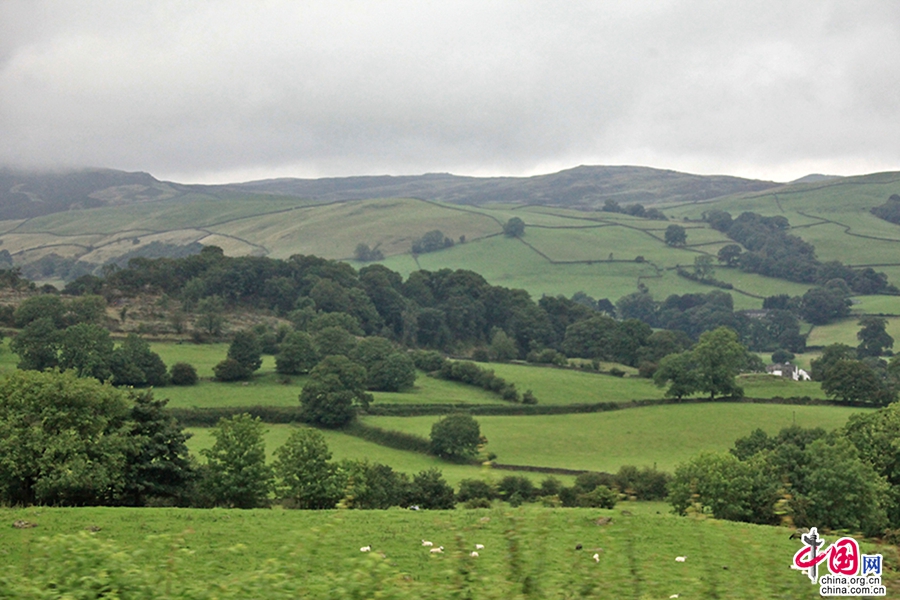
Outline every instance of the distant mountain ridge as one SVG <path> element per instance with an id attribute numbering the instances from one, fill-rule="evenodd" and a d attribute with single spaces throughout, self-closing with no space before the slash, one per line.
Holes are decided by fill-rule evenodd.
<path id="1" fill-rule="evenodd" d="M 598 209 L 608 200 L 614 200 L 621 205 L 636 203 L 650 205 L 662 202 L 695 202 L 740 193 L 761 191 L 782 185 L 777 183 L 726 176 L 703 176 L 645 167 L 623 166 L 580 166 L 555 173 L 528 177 L 469 177 L 443 173 L 408 176 L 365 176 L 311 179 L 288 178 L 219 185 L 192 185 L 161 181 L 145 172 L 127 172 L 108 169 L 87 169 L 71 171 L 29 171 L 0 168 L 0 220 L 24 219 L 71 210 L 162 200 L 190 191 L 216 195 L 221 193 L 268 194 L 331 202 L 397 197 L 417 198 L 469 205 L 480 205 L 493 203 L 560 206 L 573 208 Z"/>
<path id="2" fill-rule="evenodd" d="M 34 171 L 0 168 L 0 220 L 26 219 L 71 210 L 166 199 L 176 195 L 178 185 L 163 183 L 147 173 L 140 172 L 132 173 L 108 169 L 87 169 L 71 171 Z"/>
<path id="3" fill-rule="evenodd" d="M 621 204 L 640 203 L 647 205 L 663 202 L 695 202 L 739 193 L 761 191 L 782 185 L 778 183 L 727 176 L 703 176 L 645 167 L 623 166 L 580 166 L 555 173 L 528 177 L 471 177 L 446 174 L 428 174 L 416 176 L 371 176 L 313 179 L 276 179 L 256 181 L 228 186 L 233 189 L 302 197 L 324 201 L 358 200 L 381 197 L 413 197 L 461 204 L 478 205 L 492 203 L 534 204 L 580 208 L 600 208 L 609 198 Z"/>

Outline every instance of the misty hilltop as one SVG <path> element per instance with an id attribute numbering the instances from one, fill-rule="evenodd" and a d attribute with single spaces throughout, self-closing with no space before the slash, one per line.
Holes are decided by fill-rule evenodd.
<path id="1" fill-rule="evenodd" d="M 728 176 L 703 176 L 645 167 L 619 166 L 580 166 L 556 173 L 529 177 L 472 177 L 447 174 L 430 174 L 411 176 L 366 176 L 311 179 L 284 178 L 223 185 L 188 185 L 160 181 L 149 174 L 141 172 L 131 173 L 107 169 L 87 169 L 67 172 L 0 169 L 0 220 L 31 218 L 71 210 L 167 200 L 189 192 L 217 196 L 237 193 L 274 195 L 307 199 L 322 203 L 380 198 L 403 197 L 470 205 L 503 204 L 544 205 L 586 209 L 599 209 L 609 199 L 621 204 L 638 203 L 649 205 L 664 202 L 696 202 L 741 193 L 761 191 L 781 185 L 776 183 Z"/>

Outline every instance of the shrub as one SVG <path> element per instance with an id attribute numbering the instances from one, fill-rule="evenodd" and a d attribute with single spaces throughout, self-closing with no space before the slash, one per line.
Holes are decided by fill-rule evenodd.
<path id="1" fill-rule="evenodd" d="M 170 381 L 172 385 L 181 386 L 186 386 L 195 385 L 198 381 L 198 377 L 196 369 L 191 364 L 180 362 L 172 365 L 170 369 Z"/>
<path id="2" fill-rule="evenodd" d="M 453 488 L 446 482 L 438 469 L 434 468 L 420 472 L 414 476 L 409 493 L 409 503 L 417 505 L 424 509 L 453 509 L 455 505 L 455 494 Z"/>
<path id="3" fill-rule="evenodd" d="M 513 503 L 517 500 L 521 502 L 530 502 L 535 496 L 535 490 L 534 485 L 528 477 L 522 476 L 505 476 L 498 484 L 497 488 L 501 498 Z"/>
<path id="4" fill-rule="evenodd" d="M 476 347 L 472 352 L 472 360 L 479 362 L 489 362 L 490 358 L 488 351 L 482 347 Z"/>
<path id="5" fill-rule="evenodd" d="M 595 508 L 605 508 L 610 509 L 614 508 L 618 499 L 618 493 L 604 485 L 599 485 L 590 492 L 578 494 L 577 499 L 578 505 L 582 507 Z"/>
<path id="6" fill-rule="evenodd" d="M 559 480 L 553 477 L 548 477 L 543 480 L 537 491 L 537 495 L 542 497 L 547 496 L 555 496 L 559 494 L 563 486 Z"/>
<path id="7" fill-rule="evenodd" d="M 248 379 L 252 373 L 245 365 L 232 358 L 228 358 L 215 365 L 214 370 L 215 378 L 224 382 L 235 381 Z"/>
<path id="8" fill-rule="evenodd" d="M 614 476 L 608 473 L 594 472 L 586 472 L 577 476 L 574 485 L 577 493 L 588 493 L 592 491 L 597 487 L 601 485 L 611 488 L 615 486 L 615 481 Z"/>
<path id="9" fill-rule="evenodd" d="M 667 496 L 667 488 L 670 477 L 667 473 L 659 471 L 654 468 L 646 467 L 639 470 L 636 466 L 622 466 L 615 477 L 616 486 L 620 492 L 639 500 L 664 500 Z"/>
<path id="10" fill-rule="evenodd" d="M 497 493 L 491 484 L 483 480 L 477 479 L 464 479 L 460 481 L 459 490 L 457 494 L 457 500 L 460 502 L 465 502 L 477 499 L 487 499 L 489 505 L 491 500 L 497 497 Z"/>
<path id="11" fill-rule="evenodd" d="M 410 353 L 412 359 L 417 369 L 427 372 L 433 372 L 440 371 L 447 361 L 439 352 L 426 350 L 417 350 Z"/>

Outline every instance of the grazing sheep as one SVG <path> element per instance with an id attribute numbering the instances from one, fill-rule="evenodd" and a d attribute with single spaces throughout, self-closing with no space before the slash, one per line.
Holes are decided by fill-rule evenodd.
<path id="1" fill-rule="evenodd" d="M 441 546 L 437 548 L 431 548 L 430 551 L 431 554 L 438 554 L 443 553 L 443 546 Z"/>
<path id="2" fill-rule="evenodd" d="M 675 559 L 676 562 L 685 562 L 686 560 L 686 556 L 677 556 Z"/>
<path id="3" fill-rule="evenodd" d="M 484 545 L 480 544 L 475 544 L 475 549 L 478 550 L 482 550 L 484 549 Z"/>
<path id="4" fill-rule="evenodd" d="M 607 525 L 612 522 L 612 517 L 599 517 L 595 522 L 595 524 L 599 526 L 603 526 Z"/>
<path id="5" fill-rule="evenodd" d="M 476 551 L 472 551 L 470 554 L 471 557 L 479 557 L 479 553 Z"/>
<path id="6" fill-rule="evenodd" d="M 575 547 L 576 550 L 580 550 L 584 547 L 583 546 L 581 543 L 577 543 Z"/>
<path id="7" fill-rule="evenodd" d="M 432 547 L 433 545 L 434 544 L 430 541 L 424 540 L 423 538 L 422 542 L 422 546 L 425 547 Z"/>
<path id="8" fill-rule="evenodd" d="M 360 548 L 360 551 L 363 552 L 370 552 L 372 549 L 370 545 L 368 545 Z"/>
<path id="9" fill-rule="evenodd" d="M 592 558 L 598 563 L 600 562 L 600 557 L 599 553 L 595 553 Z"/>

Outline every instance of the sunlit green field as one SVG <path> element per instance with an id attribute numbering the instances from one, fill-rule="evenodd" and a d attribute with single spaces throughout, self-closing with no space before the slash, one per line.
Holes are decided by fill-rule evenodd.
<path id="1" fill-rule="evenodd" d="M 859 317 L 852 317 L 821 326 L 815 326 L 810 333 L 806 344 L 812 346 L 824 346 L 836 343 L 842 343 L 854 347 L 858 346 L 860 342 L 856 335 L 861 328 L 858 323 Z M 887 317 L 886 332 L 896 340 L 900 340 L 900 317 Z M 894 348 L 900 348 L 900 344 Z"/>
<path id="2" fill-rule="evenodd" d="M 602 598 L 813 598 L 818 592 L 804 575 L 787 567 L 799 545 L 789 538 L 788 529 L 672 516 L 662 503 L 620 503 L 616 509 L 546 509 L 531 505 L 515 509 L 504 508 L 446 511 L 325 511 L 78 508 L 0 509 L 6 523 L 22 518 L 39 524 L 35 529 L 0 528 L 4 577 L 21 577 L 42 567 L 41 557 L 47 543 L 38 539 L 62 533 L 87 535 L 115 544 L 123 561 L 140 548 L 134 569 L 152 569 L 163 587 L 177 591 L 188 585 L 219 584 L 221 596 L 236 597 L 231 582 L 244 581 L 246 596 L 265 598 L 266 578 L 249 583 L 245 576 L 271 558 L 270 572 L 286 571 L 295 584 L 308 584 L 318 591 L 316 598 L 334 597 L 338 586 L 359 586 L 364 592 L 359 597 L 373 597 L 378 588 L 393 598 L 450 598 L 466 592 L 478 598 L 518 598 L 525 580 L 533 598 L 597 597 Z M 893 564 L 893 549 L 864 543 L 863 552 L 887 554 Z M 433 555 L 421 544 L 424 538 L 445 549 L 443 555 Z M 593 523 L 599 516 L 612 516 L 612 523 L 601 528 Z M 468 556 L 477 543 L 484 546 L 477 558 Z M 83 533 L 90 525 L 101 529 L 94 534 Z M 173 552 L 174 547 L 189 548 L 190 554 Z M 360 553 L 361 546 L 372 546 L 371 554 Z M 148 536 L 161 534 L 173 536 L 146 540 Z M 83 559 L 81 569 L 92 563 Z"/>
<path id="3" fill-rule="evenodd" d="M 758 427 L 772 434 L 794 423 L 803 427 L 822 427 L 829 430 L 842 426 L 850 414 L 861 410 L 843 407 L 721 403 L 703 403 L 646 407 L 599 413 L 521 417 L 476 417 L 488 442 L 486 450 L 497 453 L 499 463 L 616 472 L 622 465 L 653 466 L 671 473 L 675 466 L 702 451 L 726 451 L 738 437 L 746 436 Z M 364 423 L 387 429 L 393 429 L 427 437 L 437 417 L 370 417 L 362 418 Z"/>

